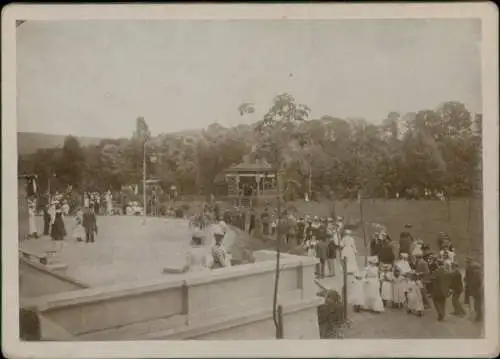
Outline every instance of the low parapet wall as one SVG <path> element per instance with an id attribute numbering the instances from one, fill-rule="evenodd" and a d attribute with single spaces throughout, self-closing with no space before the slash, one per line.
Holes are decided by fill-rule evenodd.
<path id="1" fill-rule="evenodd" d="M 103 340 L 175 339 L 273 339 L 275 335 L 272 313 L 275 262 L 271 260 L 205 272 L 180 275 L 179 279 L 159 280 L 147 283 L 120 285 L 85 289 L 30 299 L 25 305 L 36 308 L 42 318 L 65 330 L 69 335 L 58 340 Z M 284 323 L 284 336 L 288 339 L 319 339 L 316 308 L 323 301 L 317 297 L 313 279 L 315 260 L 307 257 L 301 257 L 283 254 L 281 263 L 278 302 L 283 307 Z M 43 336 L 55 338 L 55 333 L 42 333 Z"/>
<path id="2" fill-rule="evenodd" d="M 19 259 L 20 287 L 20 296 L 22 300 L 28 298 L 37 297 L 45 295 L 49 295 L 88 288 L 87 284 L 79 282 L 63 274 L 52 271 L 45 266 L 34 262 L 31 262 L 21 257 Z"/>

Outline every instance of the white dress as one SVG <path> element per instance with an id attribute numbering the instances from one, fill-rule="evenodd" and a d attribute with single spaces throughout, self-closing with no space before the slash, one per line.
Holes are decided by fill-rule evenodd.
<path id="1" fill-rule="evenodd" d="M 356 254 L 357 252 L 354 239 L 353 237 L 348 235 L 343 238 L 342 242 L 342 246 L 341 257 L 346 259 L 346 272 L 349 274 L 354 274 L 358 273 L 358 267 L 356 259 Z"/>
<path id="2" fill-rule="evenodd" d="M 84 239 L 86 235 L 85 234 L 85 230 L 82 224 L 83 222 L 83 212 L 79 211 L 78 211 L 75 218 L 76 223 L 75 227 L 73 231 L 73 238 L 76 239 Z"/>
<path id="3" fill-rule="evenodd" d="M 364 307 L 365 303 L 364 298 L 364 283 L 362 279 L 357 279 L 356 277 L 352 276 L 351 275 L 350 280 L 348 286 L 348 303 L 354 306 L 357 306 Z"/>
<path id="4" fill-rule="evenodd" d="M 381 275 L 381 294 L 382 300 L 392 302 L 393 300 L 393 280 L 394 280 L 392 272 L 382 272 Z"/>
<path id="5" fill-rule="evenodd" d="M 393 288 L 393 303 L 398 304 L 404 304 L 406 301 L 405 292 L 407 287 L 405 278 L 401 276 L 397 277 L 394 277 Z"/>
<path id="6" fill-rule="evenodd" d="M 422 312 L 424 311 L 424 307 L 422 295 L 421 290 L 421 285 L 420 281 L 409 281 L 407 290 L 408 292 L 408 310 L 410 310 L 414 312 Z"/>
<path id="7" fill-rule="evenodd" d="M 307 252 L 309 257 L 316 257 L 316 242 L 315 240 L 311 240 L 306 244 L 307 248 Z"/>
<path id="8" fill-rule="evenodd" d="M 29 207 L 28 212 L 29 210 L 29 219 L 28 223 L 29 229 L 29 234 L 32 235 L 36 234 L 38 233 L 36 223 L 35 213 L 35 209 L 33 207 Z"/>
<path id="9" fill-rule="evenodd" d="M 368 266 L 365 271 L 364 296 L 365 301 L 364 304 L 364 308 L 367 310 L 371 310 L 377 312 L 383 312 L 384 308 L 381 296 L 380 295 L 380 283 L 379 279 L 378 268 L 374 266 Z"/>
<path id="10" fill-rule="evenodd" d="M 209 263 L 209 254 L 206 246 L 201 245 L 199 246 L 192 246 L 189 251 L 187 257 L 188 255 L 188 272 L 197 272 L 209 270 L 211 263 Z"/>

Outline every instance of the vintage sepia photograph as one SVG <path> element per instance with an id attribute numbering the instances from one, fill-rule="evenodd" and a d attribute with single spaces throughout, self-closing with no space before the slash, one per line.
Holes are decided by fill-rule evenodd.
<path id="1" fill-rule="evenodd" d="M 485 141 L 498 141 L 497 95 L 483 81 L 498 75 L 485 73 L 485 20 L 479 14 L 487 13 L 499 24 L 494 7 L 471 7 L 471 15 L 430 16 L 383 16 L 383 4 L 376 16 L 316 18 L 282 10 L 264 17 L 266 7 L 246 5 L 255 15 L 227 17 L 231 8 L 211 6 L 183 18 L 166 10 L 147 16 L 100 17 L 74 16 L 70 6 L 61 6 L 71 15 L 10 17 L 13 47 L 11 100 L 13 117 L 1 116 L 10 123 L 11 161 L 9 196 L 18 202 L 2 203 L 17 231 L 1 242 L 12 242 L 5 267 L 11 276 L 8 300 L 16 303 L 2 311 L 16 312 L 19 345 L 57 345 L 61 343 L 162 342 L 165 355 L 170 342 L 195 340 L 199 343 L 229 343 L 289 340 L 287 346 L 299 347 L 318 339 L 331 351 L 349 339 L 379 342 L 398 340 L 491 341 L 483 356 L 498 347 L 498 223 L 498 165 L 498 161 L 484 154 L 498 152 L 498 144 Z M 383 355 L 412 354 L 404 345 Z M 145 357 L 150 343 L 141 345 Z M 18 207 L 17 223 L 12 208 Z"/>

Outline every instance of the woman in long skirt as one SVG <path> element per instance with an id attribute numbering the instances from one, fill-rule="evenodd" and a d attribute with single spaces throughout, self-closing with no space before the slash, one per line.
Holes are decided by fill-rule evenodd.
<path id="1" fill-rule="evenodd" d="M 405 293 L 406 291 L 406 280 L 400 271 L 398 267 L 395 267 L 393 273 L 394 277 L 393 282 L 393 307 L 398 309 L 403 308 L 406 301 Z"/>
<path id="2" fill-rule="evenodd" d="M 51 232 L 51 236 L 53 240 L 58 241 L 62 241 L 67 234 L 64 223 L 63 219 L 63 215 L 62 211 L 61 206 L 57 206 L 54 220 L 52 225 Z"/>
<path id="3" fill-rule="evenodd" d="M 36 206 L 34 203 L 30 203 L 28 209 L 29 216 L 28 225 L 29 229 L 28 234 L 28 238 L 36 238 L 38 237 L 38 233 L 36 223 L 35 213 L 36 211 Z"/>
<path id="4" fill-rule="evenodd" d="M 83 226 L 83 210 L 79 209 L 76 214 L 76 215 L 75 219 L 76 223 L 73 233 L 73 238 L 78 241 L 81 242 L 85 238 L 86 238 L 85 230 Z"/>
<path id="5" fill-rule="evenodd" d="M 422 285 L 420 281 L 415 273 L 411 273 L 407 276 L 409 277 L 407 290 L 408 304 L 407 310 L 408 314 L 414 314 L 418 316 L 423 316 L 424 308 L 423 300 L 422 295 Z"/>
<path id="6" fill-rule="evenodd" d="M 364 295 L 364 277 L 357 275 L 351 275 L 348 288 L 348 302 L 352 305 L 355 312 L 360 312 L 363 308 L 365 304 Z"/>
<path id="7" fill-rule="evenodd" d="M 380 278 L 381 276 L 381 295 L 384 307 L 388 307 L 393 304 L 393 295 L 394 291 L 393 288 L 393 283 L 394 279 L 392 271 L 392 266 L 389 264 L 383 264 L 381 273 Z"/>
<path id="8" fill-rule="evenodd" d="M 349 229 L 345 229 L 344 232 L 345 235 L 342 240 L 341 247 L 341 255 L 342 259 L 346 257 L 346 270 L 347 274 L 358 274 L 358 268 L 356 258 L 356 254 L 357 252 L 354 238 L 352 236 L 352 231 Z"/>
<path id="9" fill-rule="evenodd" d="M 365 298 L 364 305 L 364 310 L 369 310 L 376 313 L 380 313 L 384 311 L 384 307 L 380 293 L 380 285 L 379 274 L 377 266 L 377 257 L 370 257 L 368 261 L 368 265 L 365 271 L 364 298 Z"/>

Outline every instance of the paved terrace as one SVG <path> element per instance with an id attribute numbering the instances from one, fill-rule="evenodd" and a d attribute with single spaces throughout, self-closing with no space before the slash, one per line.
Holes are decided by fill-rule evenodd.
<path id="1" fill-rule="evenodd" d="M 164 278 L 168 276 L 176 276 L 176 274 L 162 274 L 163 268 L 182 268 L 185 258 L 185 253 L 189 245 L 191 234 L 187 220 L 167 218 L 148 218 L 146 225 L 142 225 L 142 217 L 132 216 L 101 216 L 97 219 L 99 231 L 95 243 L 78 242 L 71 237 L 75 224 L 75 219 L 71 217 L 65 218 L 66 229 L 68 233 L 60 251 L 56 255 L 58 260 L 68 265 L 67 275 L 91 286 L 97 286 L 138 281 L 147 279 Z M 20 248 L 25 250 L 42 253 L 62 244 L 53 241 L 48 237 L 43 237 L 35 240 L 25 240 L 20 244 Z M 236 234 L 229 230 L 225 239 L 226 247 L 230 250 L 236 238 Z M 37 217 L 39 231 L 43 227 L 43 222 L 41 217 Z M 210 237 L 210 228 L 208 233 Z"/>

